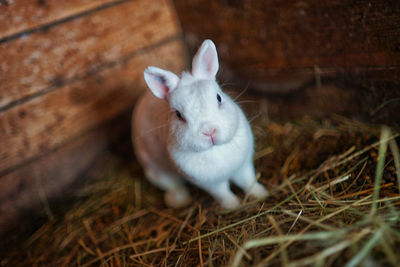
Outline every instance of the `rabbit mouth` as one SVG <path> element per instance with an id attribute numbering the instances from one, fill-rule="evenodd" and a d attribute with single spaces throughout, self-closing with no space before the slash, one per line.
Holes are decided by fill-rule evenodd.
<path id="1" fill-rule="evenodd" d="M 210 136 L 210 138 L 212 145 L 215 145 L 216 143 L 215 138 L 212 136 Z"/>
<path id="2" fill-rule="evenodd" d="M 204 135 L 211 141 L 212 145 L 216 145 L 216 129 L 212 129 L 211 131 L 207 132 L 203 132 L 202 134 Z"/>

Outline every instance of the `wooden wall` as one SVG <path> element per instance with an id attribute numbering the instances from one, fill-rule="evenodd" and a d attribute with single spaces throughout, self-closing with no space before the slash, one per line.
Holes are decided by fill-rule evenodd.
<path id="1" fill-rule="evenodd" d="M 11 1 L 0 1 L 0 185 L 0 230 L 6 229 L 6 225 L 23 210 L 37 205 L 61 192 L 106 148 L 110 138 L 110 126 L 114 137 L 118 137 L 118 129 L 128 130 L 129 125 L 115 125 L 112 121 L 131 110 L 137 97 L 145 87 L 142 74 L 145 67 L 153 64 L 179 72 L 184 68 L 185 58 L 180 29 L 173 8 L 168 0 L 72 0 L 68 1 L 46 0 L 25 0 Z"/>
<path id="2" fill-rule="evenodd" d="M 332 0 L 328 1 L 310 0 L 274 0 L 268 1 L 246 0 L 219 0 L 215 1 L 199 0 L 188 1 L 182 0 L 174 0 L 189 49 L 193 53 L 204 38 L 210 38 L 215 41 L 222 61 L 220 80 L 224 83 L 232 83 L 242 88 L 248 87 L 250 91 L 256 92 L 267 97 L 272 117 L 289 118 L 306 115 L 323 119 L 326 115 L 337 113 L 375 123 L 400 124 L 400 8 L 399 1 L 382 1 Z"/>

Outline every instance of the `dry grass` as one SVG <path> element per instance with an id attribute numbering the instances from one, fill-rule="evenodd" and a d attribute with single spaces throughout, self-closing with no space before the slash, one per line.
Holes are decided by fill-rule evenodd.
<path id="1" fill-rule="evenodd" d="M 363 262 L 378 265 L 396 266 L 400 260 L 397 250 L 400 245 L 400 234 L 399 153 L 394 131 L 387 128 L 378 129 L 341 118 L 336 118 L 320 123 L 305 119 L 300 122 L 281 124 L 274 123 L 266 124 L 263 118 L 253 122 L 254 132 L 257 139 L 255 161 L 261 182 L 269 188 L 271 196 L 263 202 L 257 203 L 245 200 L 241 208 L 233 212 L 222 212 L 208 195 L 192 187 L 193 198 L 197 200 L 185 209 L 175 210 L 166 208 L 163 203 L 162 193 L 143 179 L 140 168 L 136 163 L 126 164 L 112 157 L 102 166 L 94 179 L 79 191 L 78 201 L 62 216 L 58 216 L 44 225 L 1 263 L 12 266 L 19 264 L 30 266 L 183 266 L 305 266 L 309 265 L 330 266 L 356 266 Z"/>

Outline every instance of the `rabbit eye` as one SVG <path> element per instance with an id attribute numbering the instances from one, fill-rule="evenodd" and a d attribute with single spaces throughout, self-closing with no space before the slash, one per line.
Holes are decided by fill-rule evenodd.
<path id="1" fill-rule="evenodd" d="M 222 99 L 220 95 L 218 93 L 217 95 L 217 99 L 218 103 L 222 103 Z"/>
<path id="2" fill-rule="evenodd" d="M 182 115 L 177 109 L 176 111 L 176 115 L 180 120 L 184 120 Z"/>

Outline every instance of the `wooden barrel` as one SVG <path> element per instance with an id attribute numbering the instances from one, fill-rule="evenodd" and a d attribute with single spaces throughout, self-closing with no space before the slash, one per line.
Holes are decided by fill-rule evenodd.
<path id="1" fill-rule="evenodd" d="M 5 0 L 0 2 L 0 105 L 0 229 L 4 230 L 22 210 L 34 207 L 60 193 L 80 175 L 106 147 L 109 141 L 110 123 L 120 115 L 131 111 L 137 97 L 145 87 L 142 73 L 146 66 L 155 64 L 178 72 L 184 68 L 185 61 L 180 29 L 171 3 L 167 0 L 96 0 L 73 0 L 69 1 L 43 0 L 34 1 L 28 0 L 13 1 Z M 114 124 L 112 132 L 118 131 Z"/>

